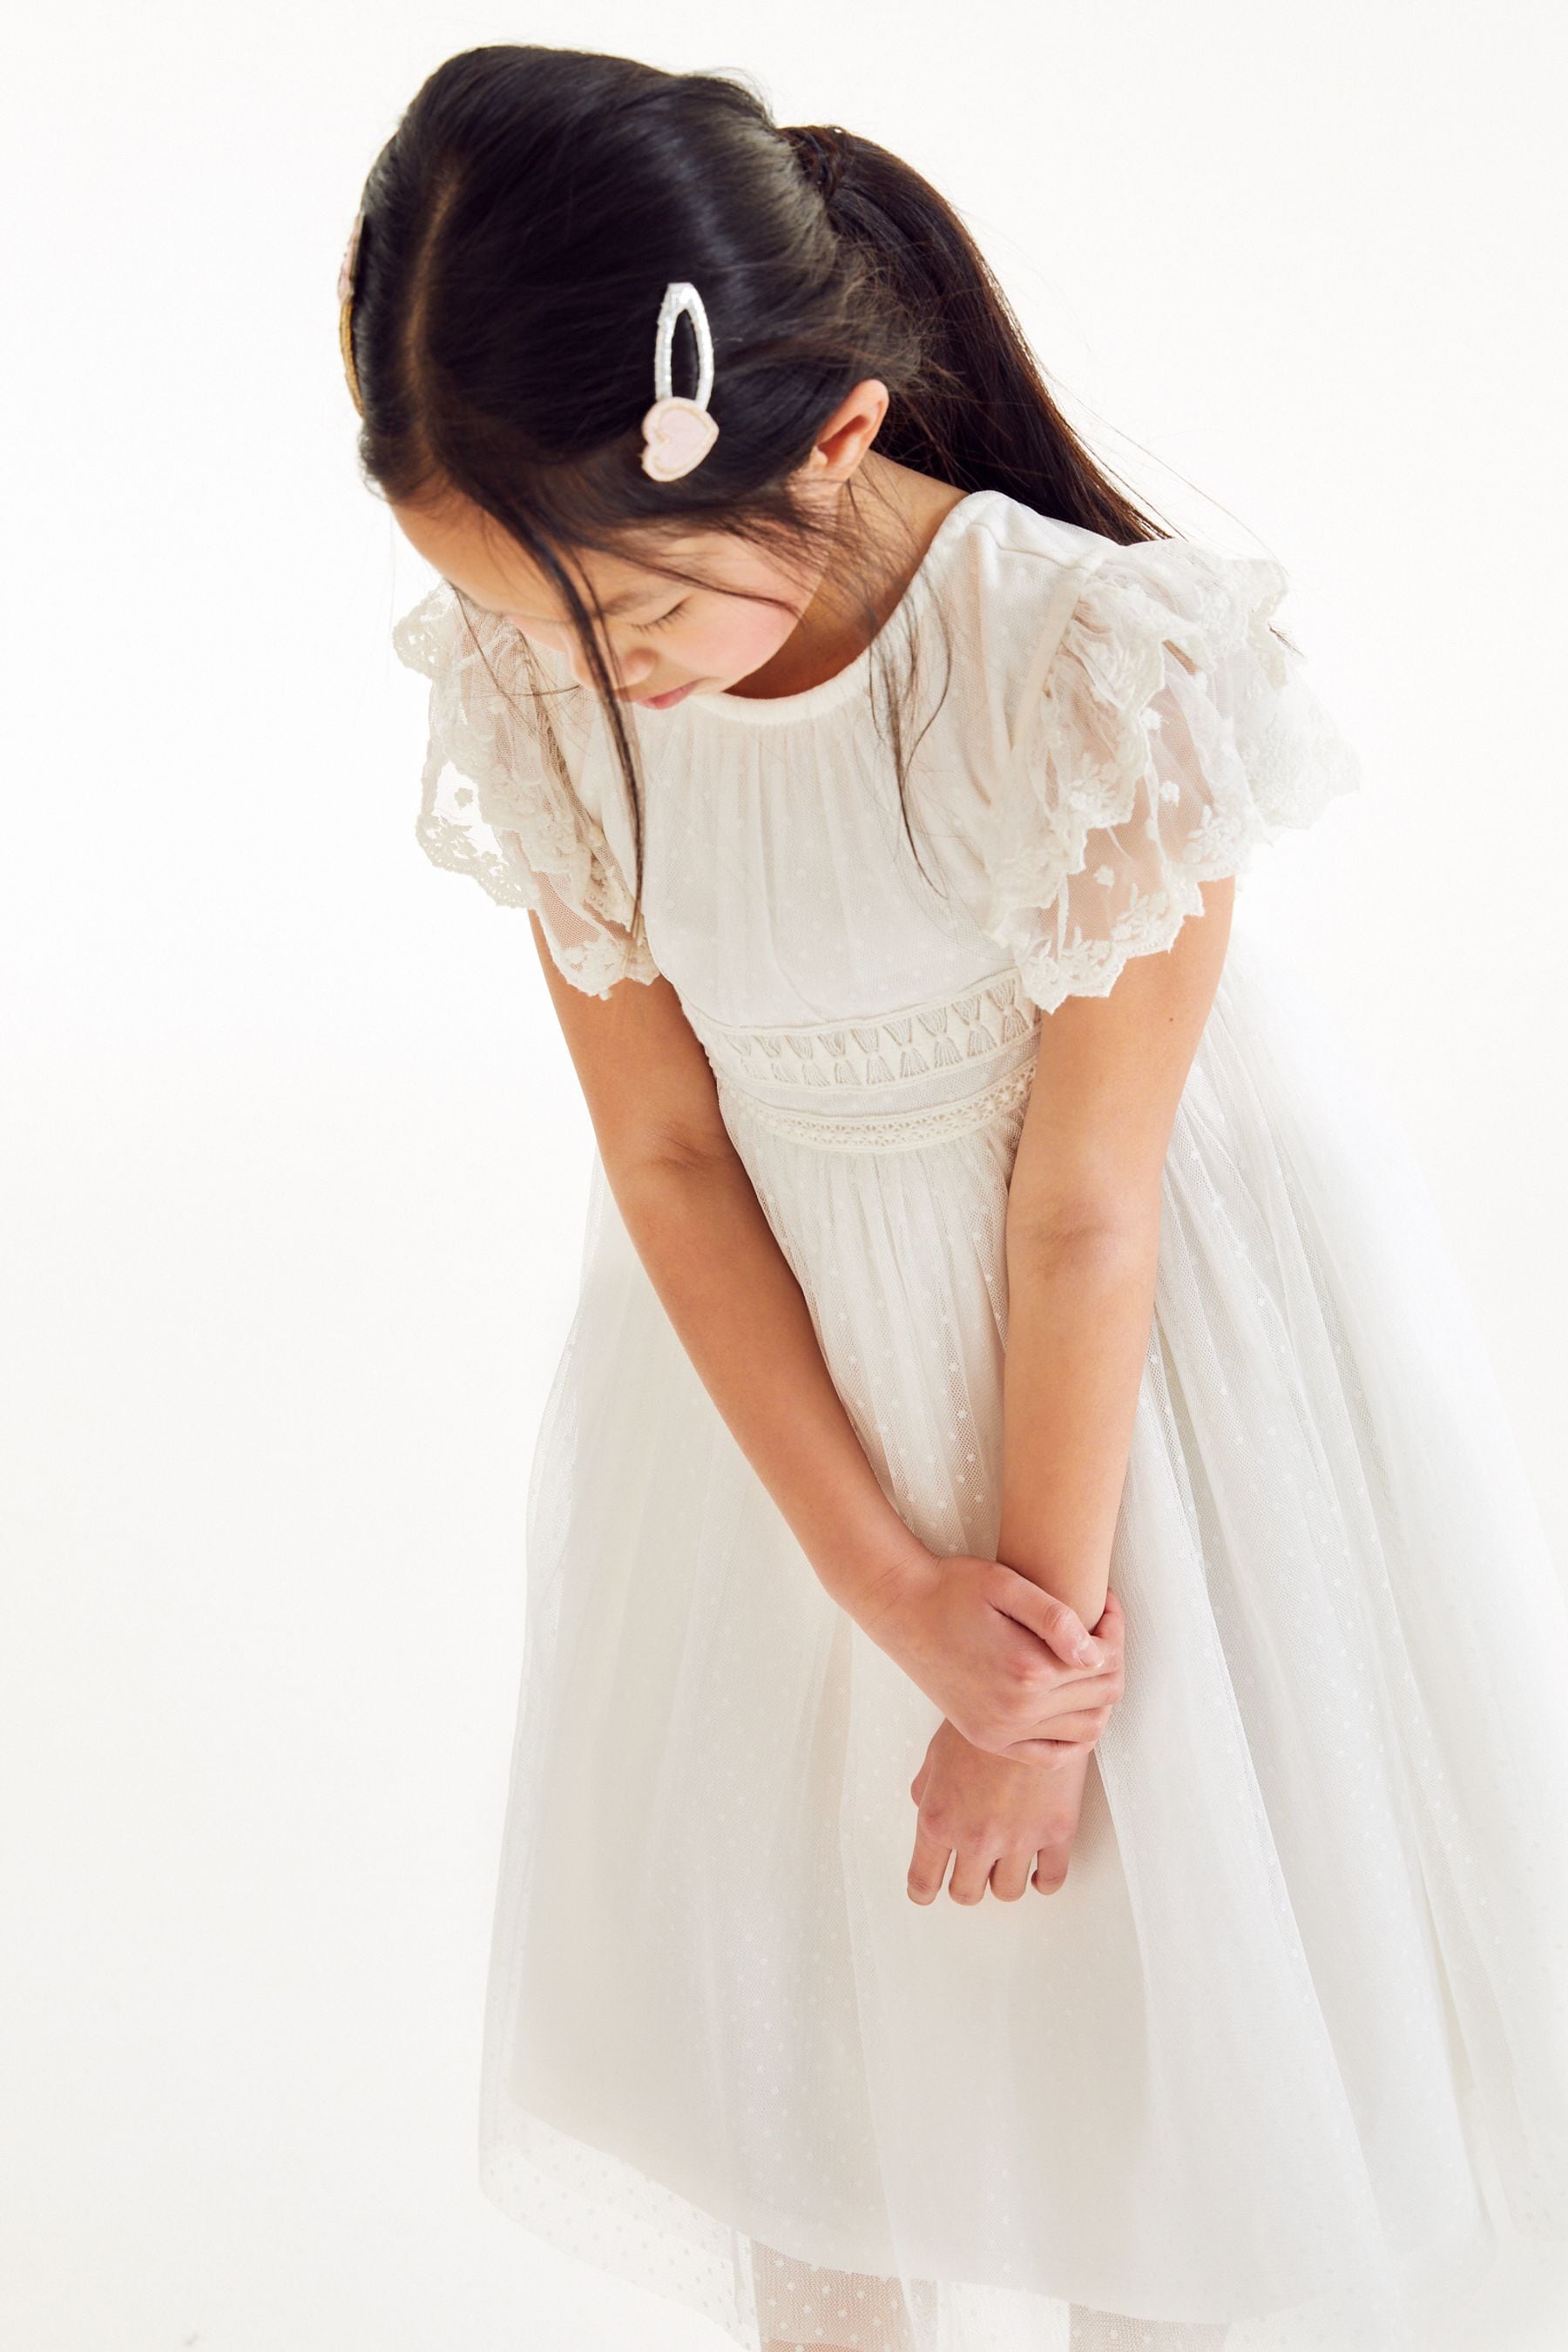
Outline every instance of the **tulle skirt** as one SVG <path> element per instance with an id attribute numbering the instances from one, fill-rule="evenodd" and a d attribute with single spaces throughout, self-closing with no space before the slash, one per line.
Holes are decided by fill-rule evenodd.
<path id="1" fill-rule="evenodd" d="M 1568 1612 L 1480 1339 L 1403 1138 L 1324 1010 L 1256 941 L 1237 933 L 1179 1109 L 1165 1167 L 1156 1306 L 1110 1568 L 1128 1621 L 1126 1693 L 1095 1753 L 1067 1882 L 1054 1895 L 918 1906 L 906 1894 L 918 1771 L 939 1711 L 829 1599 L 685 1357 L 595 1165 L 578 1305 L 539 1430 L 528 1501 L 525 1654 L 486 2010 L 479 2116 L 481 2185 L 499 2207 L 556 2244 L 705 2313 L 749 2352 L 774 2344 L 895 2352 L 1416 2352 L 1531 2343 L 1526 2310 L 1568 2322 Z M 826 1360 L 888 1495 L 934 1550 L 995 1551 L 1007 1307 L 1003 1217 L 1023 1101 L 973 1130 L 915 1149 L 826 1151 L 775 1133 L 727 1096 L 731 1131 L 810 1305 Z"/>

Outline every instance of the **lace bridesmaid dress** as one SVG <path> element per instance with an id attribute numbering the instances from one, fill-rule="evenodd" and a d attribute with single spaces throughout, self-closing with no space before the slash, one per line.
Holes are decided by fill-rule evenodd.
<path id="1" fill-rule="evenodd" d="M 1452 2343 L 1502 2352 L 1520 2278 L 1568 2287 L 1568 1618 L 1498 1393 L 1418 1172 L 1318 1003 L 1240 923 L 1175 1120 L 1164 1173 L 1158 1293 L 1110 1570 L 1128 1617 L 1126 1695 L 1098 1748 L 1067 1885 L 1048 1900 L 910 1903 L 910 1788 L 939 1713 L 829 1600 L 681 1349 L 595 1163 L 579 1301 L 537 1438 L 528 1507 L 526 1645 L 485 2021 L 479 2155 L 487 2195 L 534 2231 L 706 2314 L 750 2352 L 773 2342 L 879 2352 L 1427 2352 Z M 465 612 L 442 583 L 397 625 L 398 653 L 432 681 L 421 843 L 506 904 L 536 908 L 561 967 L 588 992 L 664 975 L 709 1055 L 727 1127 L 806 1298 L 833 1377 L 888 1496 L 934 1550 L 994 1554 L 998 1523 L 1006 1191 L 1043 1021 L 1070 993 L 1105 994 L 1130 956 L 1164 949 L 1214 878 L 1355 784 L 1357 767 L 1270 620 L 1289 584 L 1277 564 L 1173 541 L 1123 546 L 983 491 L 952 509 L 883 638 L 916 668 L 926 727 L 908 782 L 914 858 L 871 692 L 876 647 L 827 684 L 771 703 L 717 694 L 633 718 L 645 772 L 644 910 L 632 931 L 630 815 L 599 705 L 499 618 Z"/>

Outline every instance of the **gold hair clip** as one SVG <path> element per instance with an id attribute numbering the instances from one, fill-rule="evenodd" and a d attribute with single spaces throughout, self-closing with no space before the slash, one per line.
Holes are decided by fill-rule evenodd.
<path id="1" fill-rule="evenodd" d="M 363 409 L 353 356 L 352 331 L 352 310 L 354 272 L 364 214 L 363 205 L 355 215 L 340 268 L 337 289 L 340 310 L 340 342 L 345 376 L 356 410 L 363 418 Z"/>

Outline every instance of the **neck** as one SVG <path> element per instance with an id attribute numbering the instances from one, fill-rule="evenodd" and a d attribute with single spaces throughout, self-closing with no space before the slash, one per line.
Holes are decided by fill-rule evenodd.
<path id="1" fill-rule="evenodd" d="M 944 517 L 964 494 L 872 452 L 840 491 L 839 518 L 847 540 L 845 559 L 830 562 L 788 640 L 738 691 L 763 699 L 802 692 L 837 675 L 859 656 L 901 602 Z"/>

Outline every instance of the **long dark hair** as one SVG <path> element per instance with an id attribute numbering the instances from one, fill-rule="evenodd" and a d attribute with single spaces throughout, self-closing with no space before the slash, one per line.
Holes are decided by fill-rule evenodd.
<path id="1" fill-rule="evenodd" d="M 912 168 L 879 146 L 835 126 L 778 127 L 751 88 L 718 74 L 671 74 L 623 57 L 499 44 L 454 55 L 427 78 L 368 173 L 354 278 L 351 345 L 363 415 L 358 451 L 365 479 L 395 505 L 441 507 L 455 498 L 482 510 L 557 589 L 607 715 L 632 808 L 640 913 L 642 801 L 636 754 L 599 635 L 603 619 L 572 559 L 584 550 L 645 553 L 663 532 L 722 531 L 798 556 L 825 529 L 789 487 L 827 417 L 858 381 L 879 378 L 891 398 L 875 446 L 885 457 L 964 492 L 991 489 L 1123 543 L 1167 537 L 1099 467 L 1061 415 L 993 272 L 952 207 Z M 649 401 L 653 321 L 670 279 L 697 284 L 710 321 L 717 366 L 710 409 L 721 430 L 710 455 L 684 479 L 661 484 L 642 471 L 640 418 Z M 912 646 L 900 688 L 872 668 L 903 794 L 909 753 L 905 719 L 919 656 Z M 854 499 L 830 529 L 829 558 L 855 577 Z"/>

